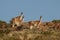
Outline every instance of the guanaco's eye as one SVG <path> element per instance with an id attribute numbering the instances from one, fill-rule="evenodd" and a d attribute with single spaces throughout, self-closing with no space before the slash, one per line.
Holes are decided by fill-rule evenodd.
<path id="1" fill-rule="evenodd" d="M 16 24 L 13 26 L 18 26 Z"/>

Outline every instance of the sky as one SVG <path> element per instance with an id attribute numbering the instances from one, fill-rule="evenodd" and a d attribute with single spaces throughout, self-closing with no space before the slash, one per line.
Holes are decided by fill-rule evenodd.
<path id="1" fill-rule="evenodd" d="M 0 20 L 5 20 L 3 21 L 9 22 L 12 18 L 17 16 L 20 15 L 21 12 L 23 12 L 24 16 L 24 21 L 37 20 L 39 20 L 40 16 L 42 16 L 42 21 L 51 21 L 55 19 L 60 19 L 60 0 L 0 0 Z"/>

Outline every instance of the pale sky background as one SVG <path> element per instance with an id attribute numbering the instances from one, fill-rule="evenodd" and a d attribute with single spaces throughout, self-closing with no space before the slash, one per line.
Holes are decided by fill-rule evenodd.
<path id="1" fill-rule="evenodd" d="M 24 17 L 25 21 L 35 20 L 39 20 L 39 17 L 42 16 L 44 18 L 41 20 L 46 21 L 50 21 L 54 19 L 60 19 L 60 0 L 0 0 L 0 20 L 5 20 L 3 21 L 9 22 L 11 19 L 12 18 L 16 16 L 20 15 L 21 11 L 22 13 L 23 11 L 25 18 Z"/>

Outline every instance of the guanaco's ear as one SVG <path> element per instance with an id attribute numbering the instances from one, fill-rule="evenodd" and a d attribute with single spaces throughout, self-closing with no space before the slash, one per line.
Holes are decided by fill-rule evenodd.
<path id="1" fill-rule="evenodd" d="M 23 12 L 21 12 L 21 15 L 23 15 Z"/>
<path id="2" fill-rule="evenodd" d="M 42 16 L 39 17 L 42 18 Z"/>

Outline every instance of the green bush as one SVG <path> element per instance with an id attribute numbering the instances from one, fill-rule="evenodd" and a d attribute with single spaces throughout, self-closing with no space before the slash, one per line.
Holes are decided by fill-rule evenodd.
<path id="1" fill-rule="evenodd" d="M 60 20 L 53 20 L 52 22 L 56 23 L 60 23 Z"/>

